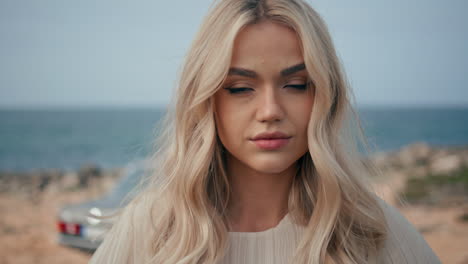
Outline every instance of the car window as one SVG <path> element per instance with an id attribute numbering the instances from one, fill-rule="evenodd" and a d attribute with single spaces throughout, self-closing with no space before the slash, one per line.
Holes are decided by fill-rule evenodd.
<path id="1" fill-rule="evenodd" d="M 123 177 L 117 184 L 115 188 L 111 191 L 110 196 L 114 196 L 122 197 L 124 196 L 132 190 L 139 182 L 142 178 L 144 174 L 144 170 L 138 169 L 140 170 L 134 170 L 128 174 Z"/>

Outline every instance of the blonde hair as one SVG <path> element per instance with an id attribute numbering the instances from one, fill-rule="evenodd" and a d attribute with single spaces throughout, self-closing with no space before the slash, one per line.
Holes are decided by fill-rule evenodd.
<path id="1" fill-rule="evenodd" d="M 227 247 L 227 232 L 225 214 L 230 196 L 230 185 L 226 174 L 222 146 L 217 136 L 214 117 L 213 96 L 226 77 L 230 63 L 235 38 L 239 31 L 247 25 L 269 20 L 286 25 L 294 30 L 301 41 L 306 68 L 315 85 L 315 99 L 308 128 L 308 141 L 309 151 L 298 161 L 300 168 L 294 180 L 289 199 L 289 210 L 295 222 L 307 227 L 295 253 L 293 263 L 369 263 L 370 256 L 376 254 L 386 236 L 385 218 L 376 198 L 365 179 L 371 174 L 378 173 L 373 165 L 364 162 L 358 151 L 359 141 L 367 147 L 358 116 L 352 107 L 349 87 L 326 26 L 320 16 L 306 2 L 299 0 L 220 0 L 211 9 L 189 50 L 180 76 L 174 104 L 168 111 L 153 163 L 156 169 L 144 184 L 145 188 L 130 203 L 98 251 L 108 256 L 109 262 L 116 263 L 130 261 L 128 252 L 139 247 L 140 253 L 132 252 L 133 260 L 142 255 L 148 256 L 147 263 L 215 263 L 222 258 Z M 132 249 L 124 249 L 118 246 L 124 236 L 132 240 Z"/>

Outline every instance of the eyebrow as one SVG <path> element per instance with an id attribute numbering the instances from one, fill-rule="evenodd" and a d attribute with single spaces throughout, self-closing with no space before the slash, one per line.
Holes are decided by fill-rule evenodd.
<path id="1" fill-rule="evenodd" d="M 254 71 L 241 68 L 231 67 L 228 72 L 228 75 L 237 75 L 252 78 L 257 78 L 258 74 Z M 306 69 L 305 64 L 303 63 L 299 63 L 299 64 L 286 68 L 280 71 L 281 76 L 285 77 Z"/>
<path id="2" fill-rule="evenodd" d="M 241 68 L 237 68 L 233 67 L 229 69 L 228 74 L 229 75 L 237 75 L 251 78 L 255 78 L 257 77 L 257 73 L 253 71 Z"/>
<path id="3" fill-rule="evenodd" d="M 284 69 L 280 72 L 283 77 L 294 74 L 295 73 L 306 69 L 305 64 L 303 63 L 299 63 L 301 64 L 294 65 L 285 69 Z"/>

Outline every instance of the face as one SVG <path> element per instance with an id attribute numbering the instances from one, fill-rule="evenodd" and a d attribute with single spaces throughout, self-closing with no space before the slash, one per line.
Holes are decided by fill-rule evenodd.
<path id="1" fill-rule="evenodd" d="M 227 79 L 215 95 L 215 115 L 218 135 L 222 143 L 228 152 L 228 164 L 234 162 L 263 173 L 280 173 L 291 167 L 308 150 L 307 137 L 307 128 L 313 103 L 314 94 L 313 87 L 306 71 L 299 40 L 294 31 L 287 27 L 273 22 L 265 21 L 260 23 L 247 26 L 239 32 L 234 44 L 233 55 Z"/>

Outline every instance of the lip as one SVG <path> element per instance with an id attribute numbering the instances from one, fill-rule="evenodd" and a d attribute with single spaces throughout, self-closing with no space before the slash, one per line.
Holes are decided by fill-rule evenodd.
<path id="1" fill-rule="evenodd" d="M 263 140 L 280 139 L 288 139 L 292 137 L 284 133 L 277 131 L 274 132 L 266 132 L 260 133 L 253 137 L 251 140 Z"/>
<path id="2" fill-rule="evenodd" d="M 278 132 L 265 132 L 258 134 L 250 140 L 256 145 L 256 146 L 262 149 L 267 150 L 272 150 L 279 149 L 287 145 L 291 137 L 291 136 L 288 135 L 284 133 L 280 132 L 276 131 Z"/>

